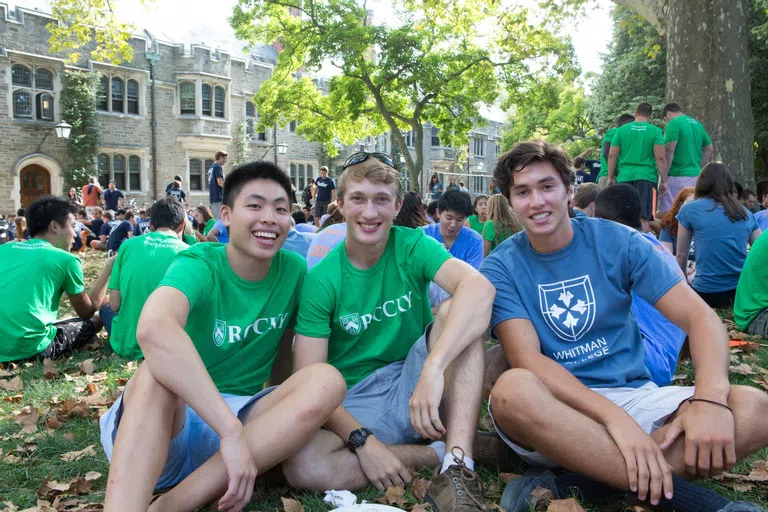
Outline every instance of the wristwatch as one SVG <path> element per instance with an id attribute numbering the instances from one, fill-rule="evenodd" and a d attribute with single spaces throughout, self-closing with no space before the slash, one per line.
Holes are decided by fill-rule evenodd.
<path id="1" fill-rule="evenodd" d="M 355 430 L 350 433 L 349 439 L 347 444 L 350 451 L 354 453 L 357 449 L 361 447 L 366 443 L 367 437 L 374 434 L 367 428 L 361 428 Z"/>

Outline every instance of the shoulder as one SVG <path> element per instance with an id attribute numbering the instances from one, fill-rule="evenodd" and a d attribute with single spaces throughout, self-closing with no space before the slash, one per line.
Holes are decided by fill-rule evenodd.
<path id="1" fill-rule="evenodd" d="M 482 236 L 474 230 L 465 226 L 460 230 L 461 235 L 470 240 L 475 241 L 482 241 Z"/>
<path id="2" fill-rule="evenodd" d="M 299 254 L 282 248 L 275 257 L 278 259 L 280 272 L 281 276 L 287 274 L 292 275 L 303 276 L 307 270 L 306 260 Z"/>

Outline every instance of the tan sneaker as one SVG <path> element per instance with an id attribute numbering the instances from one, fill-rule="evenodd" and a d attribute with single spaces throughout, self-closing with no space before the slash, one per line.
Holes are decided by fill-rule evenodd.
<path id="1" fill-rule="evenodd" d="M 424 500 L 432 505 L 433 512 L 487 512 L 483 499 L 483 488 L 479 477 L 475 472 L 468 469 L 464 463 L 464 451 L 459 447 L 452 447 L 451 452 L 458 461 L 458 465 L 452 465 L 444 473 L 440 474 L 441 466 L 435 468 L 429 489 Z"/>

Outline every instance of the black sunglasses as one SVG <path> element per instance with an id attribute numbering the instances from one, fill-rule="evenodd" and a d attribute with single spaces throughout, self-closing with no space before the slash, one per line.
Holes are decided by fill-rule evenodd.
<path id="1" fill-rule="evenodd" d="M 343 170 L 350 166 L 366 161 L 370 156 L 389 166 L 396 169 L 394 162 L 390 156 L 384 153 L 376 152 L 371 153 L 365 152 L 357 152 L 347 158 L 343 165 Z"/>

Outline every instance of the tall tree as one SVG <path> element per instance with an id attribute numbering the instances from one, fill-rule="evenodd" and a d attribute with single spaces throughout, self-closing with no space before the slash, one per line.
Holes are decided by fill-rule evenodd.
<path id="1" fill-rule="evenodd" d="M 464 0 L 396 1 L 388 25 L 373 25 L 366 7 L 355 0 L 239 0 L 230 20 L 239 38 L 254 43 L 277 43 L 281 49 L 273 74 L 260 88 L 255 98 L 262 125 L 285 124 L 291 120 L 298 120 L 297 133 L 309 140 L 324 143 L 330 154 L 335 154 L 334 140 L 351 143 L 364 136 L 391 132 L 406 162 L 412 188 L 418 190 L 423 161 L 424 124 L 428 121 L 439 128 L 443 145 L 464 146 L 472 126 L 481 121 L 480 106 L 494 104 L 503 88 L 513 92 L 532 74 L 531 68 L 561 70 L 568 68 L 572 54 L 568 43 L 555 35 L 557 16 L 547 17 L 534 24 L 528 10 L 519 7 L 507 8 L 492 0 Z M 316 87 L 303 71 L 317 69 L 329 61 L 339 74 L 330 80 L 327 94 Z M 415 157 L 408 151 L 403 130 L 413 130 Z"/>

